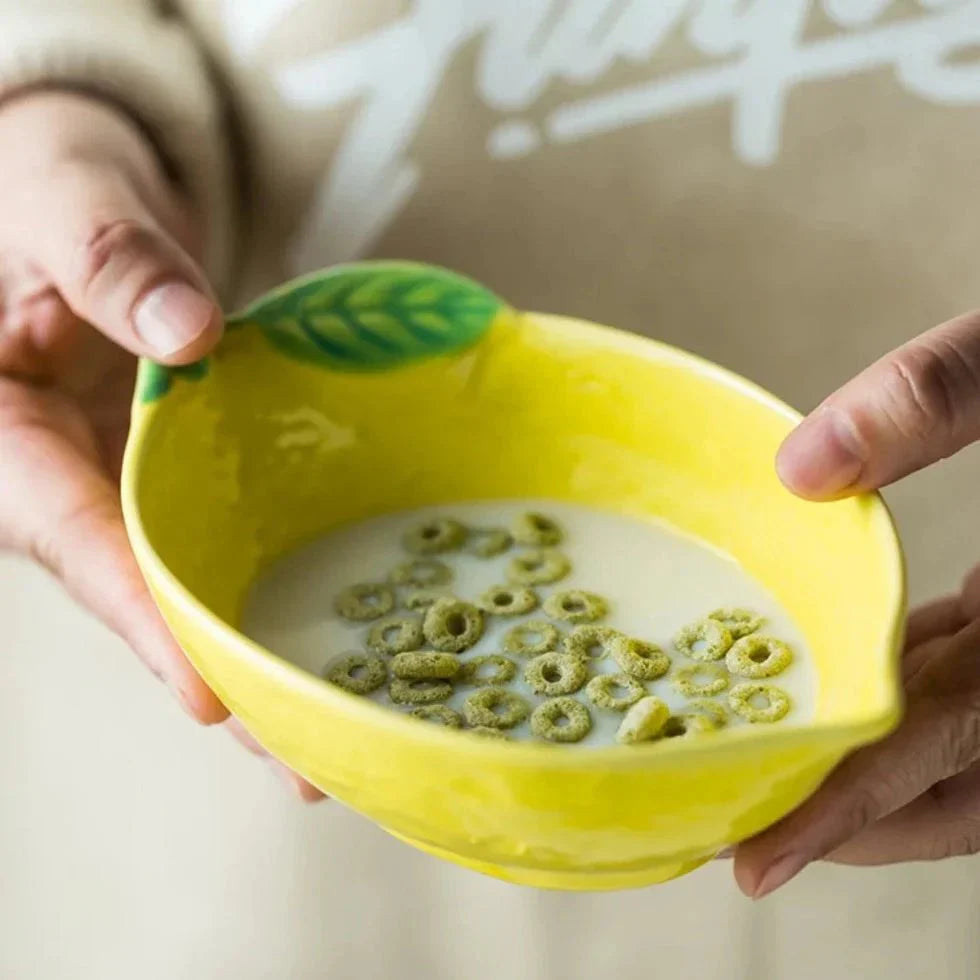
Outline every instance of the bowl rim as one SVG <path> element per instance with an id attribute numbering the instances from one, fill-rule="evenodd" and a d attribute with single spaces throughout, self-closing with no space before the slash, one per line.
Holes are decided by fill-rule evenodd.
<path id="1" fill-rule="evenodd" d="M 850 499 L 871 509 L 885 546 L 890 548 L 891 599 L 888 628 L 881 640 L 888 658 L 880 689 L 888 693 L 873 710 L 837 720 L 781 726 L 741 726 L 723 729 L 710 739 L 676 739 L 626 746 L 617 744 L 561 752 L 551 743 L 522 740 L 507 742 L 476 737 L 461 739 L 459 731 L 417 720 L 332 685 L 254 641 L 206 607 L 169 569 L 152 546 L 141 516 L 137 491 L 143 450 L 155 418 L 166 398 L 143 404 L 136 395 L 133 402 L 130 432 L 125 449 L 121 479 L 122 508 L 131 545 L 147 580 L 214 642 L 291 687 L 322 701 L 325 709 L 408 742 L 444 752 L 450 749 L 517 767 L 636 769 L 666 757 L 741 752 L 746 744 L 786 747 L 816 743 L 842 752 L 879 739 L 895 727 L 901 715 L 900 650 L 903 641 L 907 586 L 905 557 L 892 512 L 879 492 L 865 493 Z M 530 319 L 560 324 L 563 335 L 617 348 L 632 356 L 675 365 L 736 391 L 796 425 L 803 415 L 756 383 L 701 356 L 649 337 L 567 315 L 508 309 L 515 320 Z"/>

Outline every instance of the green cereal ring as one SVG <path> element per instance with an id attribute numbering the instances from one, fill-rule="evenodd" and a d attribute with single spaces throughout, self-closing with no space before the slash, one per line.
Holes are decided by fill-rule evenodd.
<path id="1" fill-rule="evenodd" d="M 508 563 L 507 576 L 508 580 L 518 585 L 541 585 L 554 583 L 563 578 L 571 570 L 571 563 L 565 555 L 553 549 L 533 549 L 517 555 Z"/>
<path id="2" fill-rule="evenodd" d="M 453 599 L 452 595 L 437 588 L 418 588 L 405 593 L 401 604 L 408 610 L 423 610 L 428 608 L 440 599 Z"/>
<path id="3" fill-rule="evenodd" d="M 559 544 L 564 536 L 562 528 L 555 520 L 543 514 L 535 512 L 527 512 L 516 519 L 512 527 L 513 538 L 520 544 L 538 547 L 549 547 Z"/>
<path id="4" fill-rule="evenodd" d="M 426 641 L 438 650 L 458 653 L 474 645 L 482 636 L 484 625 L 483 613 L 477 608 L 466 602 L 450 598 L 444 598 L 438 600 L 427 609 L 423 623 L 423 630 Z"/>
<path id="5" fill-rule="evenodd" d="M 427 705 L 447 700 L 453 694 L 453 686 L 448 681 L 428 678 L 395 678 L 390 682 L 389 693 L 392 701 L 397 704 Z"/>
<path id="6" fill-rule="evenodd" d="M 581 741 L 592 729 L 592 720 L 587 707 L 572 697 L 559 697 L 544 702 L 537 707 L 531 716 L 530 726 L 533 734 L 541 738 L 554 742 L 568 743 Z"/>
<path id="7" fill-rule="evenodd" d="M 377 619 L 390 613 L 394 607 L 395 599 L 393 591 L 387 585 L 370 583 L 359 583 L 351 586 L 344 590 L 335 598 L 334 609 L 343 618 L 355 621 L 367 621 Z"/>
<path id="8" fill-rule="evenodd" d="M 520 656 L 531 656 L 551 651 L 557 647 L 560 637 L 558 630 L 549 622 L 542 620 L 531 620 L 511 628 L 503 637 L 503 646 L 506 652 Z"/>
<path id="9" fill-rule="evenodd" d="M 371 654 L 351 653 L 327 665 L 323 675 L 326 680 L 354 694 L 366 695 L 381 687 L 387 679 L 387 667 L 380 657 Z"/>
<path id="10" fill-rule="evenodd" d="M 489 528 L 483 529 L 471 528 L 468 532 L 465 547 L 467 552 L 481 558 L 489 558 L 497 556 L 510 548 L 512 543 L 511 533 L 502 528 Z"/>
<path id="11" fill-rule="evenodd" d="M 789 666 L 793 658 L 791 650 L 785 643 L 773 638 L 756 635 L 750 635 L 736 641 L 726 655 L 726 665 L 733 674 L 755 679 L 769 677 L 777 675 Z"/>
<path id="12" fill-rule="evenodd" d="M 597 625 L 581 625 L 575 627 L 564 640 L 564 649 L 567 654 L 598 661 L 605 658 L 611 651 L 613 641 L 622 635 L 617 631 L 609 627 Z"/>
<path id="13" fill-rule="evenodd" d="M 663 676 L 670 667 L 670 659 L 659 646 L 642 640 L 621 636 L 611 640 L 610 648 L 613 659 L 624 672 L 630 676 L 642 680 L 654 680 Z"/>
<path id="14" fill-rule="evenodd" d="M 402 543 L 406 550 L 414 554 L 425 555 L 438 554 L 458 549 L 465 539 L 466 531 L 463 525 L 455 520 L 447 518 L 428 520 L 405 534 L 402 539 Z"/>
<path id="15" fill-rule="evenodd" d="M 443 562 L 436 559 L 416 559 L 397 565 L 389 575 L 389 581 L 395 585 L 425 588 L 446 584 L 452 580 L 453 574 L 452 569 Z"/>
<path id="16" fill-rule="evenodd" d="M 674 640 L 675 648 L 681 653 L 693 659 L 701 661 L 713 661 L 721 659 L 732 645 L 733 638 L 729 630 L 713 619 L 707 618 L 680 629 Z M 699 643 L 704 643 L 703 649 L 696 649 Z"/>
<path id="17" fill-rule="evenodd" d="M 392 655 L 417 649 L 421 646 L 423 638 L 421 620 L 416 617 L 394 617 L 373 625 L 368 634 L 368 647 L 376 653 Z"/>
<path id="18" fill-rule="evenodd" d="M 487 687 L 469 696 L 464 702 L 463 711 L 467 724 L 473 727 L 486 727 L 498 729 L 510 729 L 524 721 L 530 712 L 529 705 L 523 697 L 500 687 Z"/>
<path id="19" fill-rule="evenodd" d="M 776 686 L 754 683 L 740 683 L 731 690 L 728 697 L 729 705 L 733 712 L 752 723 L 769 723 L 778 721 L 787 715 L 791 707 L 791 700 L 786 692 Z M 764 706 L 757 703 L 760 699 L 764 700 Z"/>
<path id="20" fill-rule="evenodd" d="M 475 726 L 465 730 L 467 734 L 500 740 L 509 741 L 509 737 L 502 730 L 486 726 Z"/>
<path id="21" fill-rule="evenodd" d="M 493 586 L 484 593 L 477 601 L 477 605 L 488 613 L 503 616 L 517 616 L 527 614 L 537 608 L 539 601 L 537 594 L 531 589 L 526 587 Z"/>
<path id="22" fill-rule="evenodd" d="M 501 655 L 495 654 L 489 654 L 476 657 L 462 664 L 458 678 L 461 682 L 480 687 L 500 685 L 510 682 L 516 676 L 517 666 L 515 662 Z M 492 673 L 486 673 L 485 668 L 492 668 Z"/>
<path id="23" fill-rule="evenodd" d="M 624 744 L 629 744 L 652 740 L 659 736 L 670 715 L 670 709 L 662 699 L 652 696 L 642 698 L 629 708 L 625 715 L 616 735 L 617 741 Z"/>
<path id="24" fill-rule="evenodd" d="M 588 678 L 588 669 L 584 660 L 578 657 L 554 652 L 549 652 L 536 657 L 527 664 L 524 673 L 524 679 L 534 693 L 550 697 L 574 693 L 582 687 Z"/>
<path id="25" fill-rule="evenodd" d="M 606 601 L 597 594 L 577 589 L 556 592 L 544 602 L 544 611 L 552 618 L 574 623 L 592 623 L 606 615 L 608 608 Z"/>
<path id="26" fill-rule="evenodd" d="M 686 697 L 708 697 L 719 694 L 726 690 L 729 684 L 729 675 L 722 665 L 715 663 L 699 663 L 679 667 L 675 672 L 673 678 L 673 685 L 678 692 Z"/>
<path id="27" fill-rule="evenodd" d="M 729 719 L 727 710 L 720 702 L 704 698 L 690 701 L 687 706 L 687 714 L 701 714 L 705 716 L 718 728 L 726 726 Z"/>
<path id="28" fill-rule="evenodd" d="M 454 654 L 442 652 L 413 651 L 399 653 L 393 658 L 391 666 L 392 672 L 396 677 L 404 679 L 433 679 L 446 680 L 454 677 L 460 669 L 460 662 Z"/>
<path id="29" fill-rule="evenodd" d="M 647 694 L 646 690 L 638 681 L 624 674 L 602 674 L 592 678 L 586 686 L 586 693 L 596 706 L 618 711 L 623 711 L 637 702 Z M 616 694 L 615 690 L 622 690 L 622 694 Z"/>
<path id="30" fill-rule="evenodd" d="M 710 613 L 708 618 L 717 621 L 729 631 L 734 639 L 738 639 L 748 635 L 759 629 L 765 621 L 763 617 L 743 608 L 720 608 Z"/>
<path id="31" fill-rule="evenodd" d="M 460 714 L 444 704 L 427 704 L 411 709 L 410 716 L 442 726 L 457 729 L 462 727 L 462 718 Z"/>
<path id="32" fill-rule="evenodd" d="M 716 731 L 717 727 L 706 715 L 697 713 L 686 713 L 669 717 L 663 727 L 662 736 L 666 738 L 689 737 Z"/>

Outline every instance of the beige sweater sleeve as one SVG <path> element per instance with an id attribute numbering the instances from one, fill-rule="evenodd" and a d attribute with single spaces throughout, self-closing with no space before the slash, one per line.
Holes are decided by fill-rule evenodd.
<path id="1" fill-rule="evenodd" d="M 231 262 L 232 182 L 229 152 L 218 95 L 203 58 L 183 24 L 160 13 L 154 0 L 0 0 L 0 99 L 21 88 L 42 84 L 62 84 L 99 94 L 126 108 L 149 132 L 182 179 L 204 217 L 207 232 L 205 266 L 219 292 L 227 288 Z"/>

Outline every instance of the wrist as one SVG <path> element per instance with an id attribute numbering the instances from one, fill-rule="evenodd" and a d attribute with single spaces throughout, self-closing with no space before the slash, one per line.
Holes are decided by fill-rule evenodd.
<path id="1" fill-rule="evenodd" d="M 0 102 L 0 180 L 8 183 L 29 182 L 36 184 L 39 178 L 63 179 L 74 171 L 95 168 L 113 180 L 125 181 L 166 229 L 195 256 L 200 251 L 200 223 L 176 181 L 166 159 L 139 121 L 118 105 L 95 94 L 63 88 L 41 88 L 21 91 Z"/>
<path id="2" fill-rule="evenodd" d="M 0 159 L 23 165 L 34 165 L 76 158 L 93 162 L 139 165 L 145 167 L 160 166 L 149 141 L 132 118 L 108 101 L 95 95 L 65 89 L 35 88 L 19 91 L 0 102 L 0 149 L 4 154 Z"/>

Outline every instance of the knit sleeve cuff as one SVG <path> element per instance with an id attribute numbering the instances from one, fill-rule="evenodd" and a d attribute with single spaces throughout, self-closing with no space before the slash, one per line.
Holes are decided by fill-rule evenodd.
<path id="1" fill-rule="evenodd" d="M 102 96 L 125 109 L 141 124 L 180 179 L 205 223 L 205 268 L 218 293 L 226 293 L 230 286 L 233 233 L 233 170 L 220 102 L 204 61 L 190 37 L 179 23 L 150 14 L 101 15 L 89 9 L 83 13 L 32 15 L 0 15 L 0 99 L 28 86 L 62 85 Z"/>

